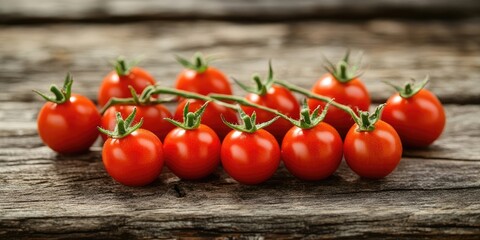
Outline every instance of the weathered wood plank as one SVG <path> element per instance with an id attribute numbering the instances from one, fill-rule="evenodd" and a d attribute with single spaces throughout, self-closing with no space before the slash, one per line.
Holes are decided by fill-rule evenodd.
<path id="1" fill-rule="evenodd" d="M 168 171 L 164 171 L 160 179 L 151 186 L 140 188 L 125 187 L 113 182 L 103 170 L 98 149 L 91 153 L 77 158 L 56 157 L 46 154 L 45 148 L 32 149 L 30 159 L 23 158 L 25 153 L 16 153 L 24 159 L 15 159 L 11 156 L 0 156 L 0 237 L 7 238 L 52 236 L 62 238 L 95 237 L 99 238 L 119 236 L 138 237 L 213 236 L 282 236 L 288 234 L 298 237 L 323 238 L 356 238 L 365 237 L 400 238 L 453 238 L 457 237 L 474 238 L 480 234 L 480 195 L 479 162 L 473 162 L 414 159 L 403 159 L 398 169 L 385 180 L 371 181 L 360 179 L 343 164 L 338 172 L 327 180 L 315 183 L 307 183 L 296 180 L 282 167 L 270 181 L 259 186 L 245 186 L 237 184 L 220 169 L 207 180 L 200 182 L 190 182 L 180 181 Z"/>
<path id="2" fill-rule="evenodd" d="M 430 151 L 406 151 L 405 156 L 418 156 L 422 158 L 404 158 L 396 171 L 385 180 L 371 181 L 360 179 L 343 164 L 337 173 L 327 180 L 315 183 L 307 183 L 296 180 L 282 167 L 268 183 L 253 187 L 238 185 L 220 169 L 209 178 L 201 182 L 183 182 L 166 169 L 160 179 L 151 186 L 140 188 L 130 188 L 114 183 L 103 170 L 99 147 L 94 147 L 91 153 L 76 157 L 58 156 L 46 147 L 42 146 L 35 132 L 34 116 L 40 104 L 35 103 L 3 104 L 0 110 L 0 125 L 4 126 L 15 121 L 11 116 L 18 112 L 23 112 L 16 124 L 24 123 L 23 128 L 19 125 L 9 130 L 2 130 L 0 158 L 0 236 L 7 238 L 38 237 L 79 238 L 207 236 L 278 237 L 296 237 L 357 239 L 361 237 L 378 238 L 477 238 L 480 227 L 480 207 L 478 201 L 480 194 L 480 162 L 474 161 L 434 159 L 436 155 L 449 159 L 467 159 L 478 160 L 477 143 L 479 105 L 467 106 L 447 106 L 448 121 L 446 133 Z M 463 138 L 467 131 L 469 139 Z M 448 147 L 452 152 L 448 156 Z"/>
<path id="3" fill-rule="evenodd" d="M 480 122 L 477 120 L 480 115 L 480 105 L 446 105 L 447 121 L 446 129 L 440 138 L 433 145 L 426 149 L 407 149 L 403 152 L 405 157 L 464 160 L 471 160 L 480 161 L 480 148 L 477 147 L 480 142 Z M 0 148 L 16 148 L 27 149 L 42 146 L 41 140 L 37 137 L 35 118 L 41 106 L 41 102 L 36 102 L 28 103 L 18 102 L 16 103 L 5 103 L 0 106 Z M 173 109 L 175 105 L 171 104 L 168 108 Z"/>
<path id="4" fill-rule="evenodd" d="M 381 81 L 385 80 L 402 83 L 413 77 L 421 79 L 427 74 L 431 75 L 430 89 L 445 103 L 480 103 L 480 91 L 478 81 L 480 77 L 480 23 L 477 19 L 470 21 L 443 22 L 433 21 L 420 23 L 414 22 L 373 21 L 349 23 L 321 22 L 302 22 L 267 24 L 245 24 L 218 22 L 154 22 L 120 25 L 52 25 L 13 27 L 0 26 L 0 101 L 31 101 L 35 99 L 31 93 L 31 88 L 46 89 L 53 82 L 60 84 L 66 72 L 71 70 L 77 81 L 74 88 L 94 99 L 101 79 L 110 69 L 108 61 L 121 54 L 133 57 L 143 55 L 144 59 L 141 65 L 151 72 L 162 85 L 172 86 L 180 67 L 174 60 L 173 54 L 188 56 L 197 50 L 210 54 L 216 54 L 224 59 L 213 63 L 230 75 L 247 82 L 253 72 L 266 73 L 267 59 L 272 59 L 278 77 L 309 88 L 319 76 L 323 74 L 321 53 L 333 59 L 339 59 L 347 46 L 355 50 L 363 49 L 368 70 L 363 78 L 375 102 L 382 102 L 391 94 L 391 90 Z"/>
<path id="5" fill-rule="evenodd" d="M 144 188 L 130 188 L 114 183 L 105 172 L 101 162 L 100 147 L 94 147 L 91 153 L 75 157 L 58 156 L 42 144 L 36 135 L 34 119 L 41 102 L 26 103 L 9 103 L 0 105 L 0 125 L 2 129 L 0 139 L 0 238 L 54 237 L 72 239 L 84 238 L 210 236 L 338 238 L 357 239 L 361 237 L 422 239 L 429 238 L 466 238 L 475 239 L 480 233 L 480 208 L 478 200 L 480 193 L 480 161 L 465 161 L 461 159 L 478 160 L 478 122 L 476 118 L 480 109 L 478 105 L 463 106 L 451 105 L 446 107 L 449 120 L 445 134 L 432 149 L 424 151 L 406 151 L 405 156 L 417 156 L 421 158 L 404 158 L 396 171 L 384 180 L 372 181 L 360 179 L 343 164 L 337 173 L 327 180 L 315 183 L 302 182 L 294 179 L 282 166 L 270 182 L 257 186 L 244 186 L 237 184 L 220 169 L 206 180 L 199 182 L 183 182 L 166 169 L 160 179 L 152 185 Z M 434 159 L 438 156 L 451 160 Z M 452 151 L 449 156 L 446 148 Z"/>
<path id="6" fill-rule="evenodd" d="M 221 236 L 259 238 L 330 238 L 427 239 L 432 238 L 455 239 L 477 239 L 480 234 L 480 164 L 479 133 L 480 99 L 478 83 L 480 62 L 480 25 L 478 20 L 452 22 L 434 21 L 420 23 L 416 22 L 370 21 L 356 23 L 306 22 L 251 24 L 212 22 L 151 22 L 121 25 L 77 25 L 73 24 L 12 27 L 0 26 L 0 154 L 0 239 L 49 238 L 76 239 L 134 238 L 209 237 Z M 383 102 L 390 93 L 380 80 L 404 81 L 410 76 L 421 78 L 429 71 L 433 77 L 430 87 L 447 105 L 447 128 L 441 139 L 427 150 L 407 150 L 397 170 L 386 179 L 375 181 L 360 179 L 343 163 L 335 175 L 325 181 L 310 183 L 295 180 L 282 166 L 270 181 L 259 186 L 245 186 L 237 184 L 220 169 L 206 180 L 199 182 L 181 181 L 166 169 L 155 184 L 141 188 L 128 188 L 115 183 L 103 170 L 98 143 L 89 154 L 73 157 L 58 156 L 42 144 L 36 132 L 35 117 L 42 103 L 30 90 L 34 88 L 45 90 L 52 81 L 60 84 L 67 69 L 75 74 L 77 91 L 95 99 L 100 79 L 109 69 L 107 61 L 119 54 L 137 56 L 147 52 L 143 65 L 157 77 L 163 85 L 171 86 L 179 67 L 173 62 L 172 53 L 187 55 L 199 50 L 209 53 L 219 53 L 225 59 L 215 64 L 230 75 L 247 80 L 253 72 L 265 73 L 267 58 L 273 58 L 278 77 L 308 87 L 323 72 L 320 67 L 320 53 L 336 58 L 341 56 L 345 46 L 365 50 L 369 70 L 364 78 L 375 102 Z"/>
<path id="7" fill-rule="evenodd" d="M 359 2 L 354 0 L 326 1 L 304 0 L 295 1 L 283 0 L 269 0 L 251 1 L 233 0 L 229 1 L 213 0 L 205 0 L 200 2 L 192 0 L 135 1 L 131 0 L 105 0 L 101 1 L 85 0 L 80 4 L 73 0 L 43 0 L 41 4 L 33 4 L 27 0 L 0 0 L 0 22 L 10 23 L 48 21 L 104 21 L 146 19 L 205 19 L 264 20 L 278 20 L 316 18 L 338 18 L 395 17 L 419 18 L 438 17 L 442 18 L 449 17 L 462 17 L 477 16 L 480 11 L 480 4 L 474 0 L 458 0 L 454 2 L 446 0 L 430 0 L 402 1 L 388 0 L 378 1 L 372 0 Z"/>

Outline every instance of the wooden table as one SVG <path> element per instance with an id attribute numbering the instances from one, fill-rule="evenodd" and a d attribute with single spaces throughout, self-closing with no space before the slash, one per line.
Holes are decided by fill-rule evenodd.
<path id="1" fill-rule="evenodd" d="M 404 20 L 371 20 L 363 21 L 301 20 L 285 22 L 163 21 L 145 21 L 121 24 L 72 22 L 55 24 L 0 25 L 0 239 L 48 238 L 73 239 L 207 237 L 256 238 L 336 238 L 427 239 L 432 238 L 455 239 L 480 239 L 480 21 L 474 19 L 410 21 Z M 304 182 L 294 179 L 282 165 L 271 180 L 258 186 L 239 185 L 219 168 L 213 175 L 200 182 L 181 181 L 166 169 L 152 185 L 139 188 L 125 187 L 115 182 L 106 174 L 101 161 L 100 144 L 95 145 L 88 154 L 73 157 L 59 156 L 43 145 L 37 134 L 35 119 L 42 102 L 30 89 L 46 90 L 51 83 L 61 84 L 67 71 L 74 73 L 74 90 L 95 100 L 100 80 L 110 69 L 108 61 L 121 54 L 131 57 L 143 56 L 142 66 L 152 73 L 163 86 L 171 86 L 181 67 L 174 61 L 173 54 L 188 56 L 197 51 L 222 57 L 213 65 L 246 82 L 254 71 L 265 75 L 268 59 L 272 59 L 277 77 L 308 88 L 322 73 L 321 54 L 338 60 L 346 47 L 364 51 L 368 70 L 363 78 L 376 104 L 384 102 L 393 91 L 380 81 L 387 80 L 400 84 L 412 77 L 422 79 L 427 73 L 432 77 L 428 88 L 437 94 L 446 107 L 447 125 L 442 137 L 427 149 L 405 151 L 397 170 L 385 179 L 373 181 L 359 178 L 344 163 L 332 177 L 320 182 Z M 236 94 L 244 94 L 235 87 Z"/>

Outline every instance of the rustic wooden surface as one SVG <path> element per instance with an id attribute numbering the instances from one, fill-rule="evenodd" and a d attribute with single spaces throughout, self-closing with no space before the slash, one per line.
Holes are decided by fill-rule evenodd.
<path id="1" fill-rule="evenodd" d="M 320 18 L 349 19 L 386 17 L 413 18 L 461 18 L 478 16 L 480 11 L 480 2 L 476 0 L 411 0 L 407 1 L 389 0 L 364 0 L 360 3 L 355 0 L 265 0 L 246 1 L 242 0 L 231 0 L 227 1 L 217 0 L 164 0 L 160 1 L 148 0 L 139 2 L 134 0 L 84 0 L 80 3 L 75 0 L 42 0 L 41 4 L 33 4 L 28 0 L 0 0 L 0 23 L 28 23 L 68 21 L 95 22 L 157 20 L 212 19 L 250 21 L 254 20 L 281 21 L 296 19 L 316 19 Z"/>
<path id="2" fill-rule="evenodd" d="M 373 20 L 362 22 L 322 22 L 318 21 L 250 24 L 205 21 L 193 22 L 145 22 L 119 25 L 105 24 L 72 24 L 0 26 L 0 163 L 0 239 L 50 238 L 69 239 L 208 237 L 253 238 L 324 238 L 357 239 L 362 238 L 405 239 L 480 239 L 480 91 L 480 20 L 432 21 L 422 22 Z M 447 127 L 441 138 L 430 148 L 421 150 L 405 150 L 403 159 L 395 172 L 383 180 L 371 181 L 359 178 L 343 163 L 335 175 L 324 181 L 311 183 L 295 180 L 282 166 L 271 180 L 259 186 L 243 186 L 232 180 L 220 169 L 206 180 L 199 182 L 181 181 L 166 169 L 157 182 L 148 187 L 132 188 L 118 185 L 104 172 L 98 143 L 89 154 L 74 157 L 58 156 L 42 144 L 36 132 L 35 117 L 43 102 L 31 92 L 32 88 L 46 90 L 51 82 L 61 84 L 66 71 L 72 71 L 76 80 L 73 89 L 94 99 L 99 82 L 109 69 L 108 61 L 120 54 L 133 57 L 144 55 L 143 65 L 164 85 L 171 86 L 180 67 L 173 61 L 172 53 L 188 56 L 197 50 L 223 57 L 214 64 L 232 76 L 247 81 L 254 72 L 265 73 L 268 58 L 272 58 L 278 78 L 309 87 L 322 72 L 320 53 L 335 59 L 342 55 L 346 45 L 356 51 L 363 49 L 368 70 L 363 78 L 376 103 L 384 102 L 391 92 L 380 80 L 402 83 L 412 77 L 420 79 L 429 73 L 432 80 L 428 88 L 435 92 L 446 105 Z"/>

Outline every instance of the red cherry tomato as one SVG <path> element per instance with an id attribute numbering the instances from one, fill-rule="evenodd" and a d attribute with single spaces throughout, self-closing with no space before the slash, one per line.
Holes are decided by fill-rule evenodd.
<path id="1" fill-rule="evenodd" d="M 171 171 L 177 176 L 183 179 L 190 180 L 197 180 L 205 177 L 211 174 L 216 169 L 220 162 L 220 150 L 221 144 L 219 138 L 211 128 L 205 125 L 201 124 L 197 129 L 188 130 L 177 127 L 170 132 L 165 139 L 163 147 L 166 164 Z"/>
<path id="2" fill-rule="evenodd" d="M 109 175 L 121 184 L 129 186 L 141 186 L 149 184 L 158 178 L 164 163 L 163 156 L 162 144 L 156 135 L 149 131 L 142 129 L 138 129 L 127 136 L 119 139 L 109 138 L 104 144 L 102 152 L 102 157 L 104 165 Z"/>
<path id="3" fill-rule="evenodd" d="M 215 102 L 211 102 L 207 107 L 202 117 L 201 123 L 206 125 L 213 129 L 221 140 L 232 130 L 223 123 L 220 116 L 223 115 L 226 120 L 231 123 L 238 123 L 237 113 L 233 110 L 217 104 Z M 177 107 L 174 115 L 174 119 L 178 121 L 183 121 L 183 110 L 187 102 L 190 102 L 189 109 L 190 112 L 194 112 L 201 108 L 204 103 L 204 101 L 193 99 L 184 99 Z"/>
<path id="4" fill-rule="evenodd" d="M 294 119 L 298 119 L 299 117 L 300 105 L 293 94 L 287 89 L 278 85 L 274 85 L 268 89 L 266 94 L 262 96 L 252 93 L 247 94 L 246 99 L 251 102 L 264 106 L 275 109 L 288 116 Z M 276 138 L 280 144 L 287 131 L 293 126 L 290 122 L 281 118 L 265 128 L 269 132 Z M 252 107 L 242 106 L 242 109 L 249 115 L 256 111 L 257 118 L 257 122 L 265 122 L 273 119 L 277 115 Z"/>
<path id="5" fill-rule="evenodd" d="M 92 101 L 82 95 L 72 94 L 68 101 L 60 104 L 49 102 L 45 103 L 39 113 L 37 121 L 38 131 L 41 138 L 44 143 L 56 152 L 64 154 L 71 154 L 84 152 L 89 150 L 89 149 L 98 137 L 98 132 L 97 127 L 100 122 L 100 115 L 96 107 Z"/>
<path id="6" fill-rule="evenodd" d="M 373 131 L 357 131 L 358 126 L 355 124 L 349 131 L 346 136 L 344 143 L 344 156 L 347 163 L 350 168 L 361 177 L 376 179 L 385 177 L 391 173 L 396 167 L 401 159 L 402 153 L 402 145 L 399 137 L 394 128 L 384 121 L 380 120 L 374 124 L 375 128 Z"/>
<path id="7" fill-rule="evenodd" d="M 336 171 L 342 159 L 343 153 L 342 139 L 336 130 L 327 123 L 322 122 L 310 129 L 304 129 L 294 126 L 288 131 L 283 140 L 281 148 L 282 158 L 286 167 L 290 173 L 300 179 L 310 181 L 320 180 L 328 177 Z"/>
<path id="8" fill-rule="evenodd" d="M 332 98 L 337 102 L 349 106 L 354 109 L 358 109 L 363 111 L 367 111 L 371 102 L 369 94 L 364 84 L 357 78 L 351 80 L 345 83 L 342 83 L 334 78 L 330 73 L 328 73 L 321 77 L 314 85 L 311 90 L 314 93 Z M 342 110 L 332 106 L 329 110 L 329 112 L 324 120 L 324 122 L 328 123 L 334 127 L 343 138 L 345 136 L 354 123 L 354 122 L 350 115 Z M 308 104 L 311 110 L 320 105 L 323 109 L 327 103 L 315 99 L 308 99 Z"/>
<path id="9" fill-rule="evenodd" d="M 115 105 L 107 109 L 101 119 L 101 128 L 112 131 L 115 129 L 116 123 L 116 113 L 120 111 L 122 118 L 125 118 L 132 113 L 133 109 L 136 108 L 137 112 L 135 117 L 133 123 L 137 123 L 143 118 L 142 128 L 148 130 L 152 132 L 161 140 L 165 139 L 166 135 L 175 127 L 173 125 L 164 120 L 164 118 L 172 118 L 172 115 L 165 106 L 158 104 L 153 105 L 143 105 L 139 106 L 129 105 Z M 101 134 L 102 138 L 106 140 L 108 136 Z"/>
<path id="10" fill-rule="evenodd" d="M 405 146 L 410 147 L 426 147 L 433 143 L 441 134 L 445 126 L 446 119 L 444 110 L 438 98 L 429 91 L 424 88 L 410 98 L 403 98 L 397 93 L 389 98 L 382 114 L 382 120 L 390 124 L 396 130 Z"/>
<path id="11" fill-rule="evenodd" d="M 121 98 L 130 98 L 132 95 L 130 90 L 128 86 L 132 86 L 135 90 L 137 94 L 141 94 L 145 87 L 151 85 L 155 85 L 155 81 L 153 77 L 147 72 L 143 69 L 138 67 L 134 67 L 129 71 L 128 75 L 119 76 L 116 71 L 112 71 L 104 78 L 102 83 L 99 89 L 98 96 L 98 105 L 103 106 L 108 102 L 110 98 L 114 97 Z"/>
<path id="12" fill-rule="evenodd" d="M 268 132 L 262 129 L 260 129 L 253 133 L 247 133 L 234 130 L 227 135 L 223 141 L 221 148 L 221 158 L 222 164 L 225 170 L 232 178 L 241 183 L 246 184 L 259 184 L 269 179 L 275 172 L 278 167 L 280 160 L 280 148 L 275 138 Z"/>
<path id="13" fill-rule="evenodd" d="M 177 77 L 176 83 L 175 87 L 178 89 L 198 93 L 204 95 L 208 95 L 209 93 L 213 93 L 226 94 L 231 95 L 232 93 L 231 87 L 226 76 L 219 70 L 213 67 L 209 66 L 205 71 L 200 73 L 195 70 L 191 69 L 184 69 Z"/>

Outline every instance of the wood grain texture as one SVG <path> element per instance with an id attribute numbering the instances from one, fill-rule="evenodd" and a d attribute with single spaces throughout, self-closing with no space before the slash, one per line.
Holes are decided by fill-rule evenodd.
<path id="1" fill-rule="evenodd" d="M 292 178 L 282 167 L 268 183 L 257 186 L 245 186 L 237 184 L 220 169 L 208 179 L 201 182 L 188 182 L 180 181 L 166 170 L 152 186 L 140 188 L 129 188 L 113 182 L 103 169 L 98 149 L 90 154 L 76 158 L 56 157 L 49 159 L 40 156 L 49 152 L 45 147 L 32 151 L 36 156 L 29 159 L 14 160 L 2 158 L 0 197 L 0 237 L 5 238 L 54 236 L 57 238 L 103 237 L 122 237 L 237 236 L 289 236 L 317 238 L 330 238 L 335 237 L 349 239 L 364 237 L 396 238 L 401 237 L 415 238 L 456 237 L 474 238 L 480 234 L 480 206 L 478 200 L 480 196 L 479 162 L 470 162 L 416 159 L 404 159 L 396 171 L 386 179 L 378 181 L 359 180 L 344 164 L 330 179 L 316 183 L 305 183 Z"/>
<path id="2" fill-rule="evenodd" d="M 322 54 L 335 60 L 342 56 L 347 46 L 354 50 L 354 55 L 363 49 L 366 72 L 363 77 L 374 101 L 383 102 L 393 91 L 381 81 L 385 80 L 401 84 L 413 77 L 422 80 L 426 74 L 430 74 L 432 80 L 428 87 L 445 103 L 480 103 L 478 79 L 480 79 L 480 22 L 476 20 L 452 22 L 410 22 L 370 21 L 358 23 L 316 22 L 303 22 L 268 24 L 242 24 L 218 22 L 190 22 L 186 23 L 154 22 L 119 25 L 55 25 L 15 27 L 0 27 L 0 101 L 26 101 L 39 100 L 31 94 L 31 88 L 46 89 L 52 83 L 61 84 L 67 71 L 73 72 L 76 81 L 73 89 L 94 99 L 101 80 L 110 69 L 109 61 L 120 55 L 132 57 L 143 56 L 142 66 L 151 72 L 162 85 L 172 86 L 176 76 L 181 69 L 174 59 L 173 54 L 188 56 L 197 51 L 216 55 L 222 59 L 212 63 L 230 75 L 247 82 L 255 72 L 265 75 L 268 59 L 272 59 L 277 77 L 308 88 L 325 72 L 322 68 Z"/>
<path id="3" fill-rule="evenodd" d="M 264 237 L 271 238 L 338 238 L 342 239 L 375 238 L 389 239 L 404 238 L 414 239 L 445 238 L 456 238 L 475 239 L 480 233 L 480 177 L 480 155 L 478 148 L 480 126 L 476 119 L 480 112 L 480 105 L 463 106 L 451 105 L 446 107 L 448 118 L 447 128 L 441 139 L 428 150 L 410 150 L 405 152 L 404 157 L 396 171 L 385 179 L 377 181 L 359 179 L 344 163 L 334 176 L 324 181 L 310 183 L 297 180 L 282 167 L 269 182 L 258 186 L 245 186 L 238 184 L 220 169 L 206 180 L 198 182 L 181 181 L 166 169 L 158 181 L 150 186 L 139 188 L 124 187 L 114 182 L 103 169 L 99 143 L 88 154 L 72 157 L 57 155 L 42 144 L 36 133 L 34 120 L 41 102 L 2 104 L 0 110 L 0 126 L 11 126 L 2 128 L 0 139 L 0 238 L 14 238 L 43 237 L 67 239 L 88 238 L 134 238 L 209 237 L 220 236 L 248 238 Z"/>
<path id="4" fill-rule="evenodd" d="M 41 4 L 33 4 L 27 0 L 0 0 L 0 23 L 20 23 L 24 22 L 33 23 L 39 22 L 78 21 L 87 21 L 92 22 L 105 21 L 159 19 L 227 19 L 251 21 L 256 20 L 276 20 L 318 18 L 336 18 L 340 19 L 355 18 L 389 17 L 424 18 L 435 17 L 439 18 L 452 17 L 466 17 L 477 16 L 480 11 L 480 2 L 473 0 L 458 0 L 454 1 L 442 0 L 411 0 L 407 1 L 385 0 L 368 0 L 360 2 L 353 0 L 328 0 L 324 1 L 312 0 L 299 0 L 295 1 L 283 0 L 262 0 L 256 1 L 232 0 L 228 1 L 214 0 L 197 1 L 193 0 L 164 0 L 160 1 L 108 0 L 99 1 L 93 0 L 83 0 L 81 4 L 73 0 L 43 0 Z"/>
<path id="5" fill-rule="evenodd" d="M 480 105 L 466 105 L 462 106 L 456 105 L 446 105 L 447 121 L 446 129 L 440 138 L 432 145 L 428 148 L 424 149 L 406 149 L 404 152 L 404 157 L 435 159 L 473 161 L 480 161 L 480 148 L 477 147 L 480 141 L 480 122 L 477 120 L 480 115 Z M 21 152 L 28 149 L 44 146 L 37 135 L 35 119 L 38 112 L 42 104 L 41 102 L 33 102 L 29 103 L 19 102 L 10 102 L 0 106 L 0 148 L 5 148 L 6 151 L 11 151 L 11 148 L 17 148 Z M 171 104 L 166 106 L 170 109 L 174 109 L 176 106 Z"/>
<path id="6" fill-rule="evenodd" d="M 146 22 L 120 25 L 98 24 L 68 24 L 25 26 L 0 26 L 0 152 L 0 239 L 55 239 L 174 238 L 189 237 L 245 239 L 281 238 L 290 239 L 361 239 L 477 239 L 480 234 L 480 121 L 480 89 L 477 82 L 480 77 L 480 21 L 475 20 L 411 22 L 374 20 L 361 22 L 340 22 L 320 21 L 246 24 L 209 21 L 189 22 Z M 171 86 L 180 68 L 174 61 L 172 54 L 189 55 L 196 51 L 220 55 L 223 60 L 213 63 L 230 75 L 246 82 L 255 71 L 265 75 L 268 58 L 272 59 L 278 77 L 308 88 L 323 72 L 321 68 L 321 53 L 338 60 L 341 56 L 348 45 L 354 50 L 364 49 L 368 71 L 363 77 L 376 103 L 383 102 L 392 93 L 380 80 L 389 80 L 400 83 L 412 76 L 420 79 L 429 72 L 433 80 L 428 86 L 446 104 L 447 126 L 441 138 L 431 148 L 406 150 L 400 164 L 395 172 L 383 180 L 371 181 L 359 178 L 343 163 L 335 175 L 324 181 L 311 183 L 295 180 L 282 165 L 271 180 L 259 186 L 246 186 L 238 184 L 220 169 L 201 182 L 181 181 L 166 169 L 157 181 L 148 187 L 132 188 L 119 185 L 107 175 L 102 166 L 99 141 L 88 154 L 77 156 L 59 156 L 43 145 L 37 135 L 35 119 L 42 102 L 30 89 L 46 90 L 51 83 L 61 84 L 66 71 L 71 71 L 75 76 L 74 90 L 95 99 L 100 80 L 109 70 L 108 61 L 121 54 L 133 57 L 144 54 L 142 65 L 154 75 L 162 85 Z"/>
<path id="7" fill-rule="evenodd" d="M 184 237 L 295 238 L 329 238 L 350 239 L 366 238 L 399 239 L 452 238 L 475 239 L 480 233 L 480 160 L 477 145 L 480 127 L 476 119 L 480 113 L 480 105 L 463 106 L 451 105 L 446 107 L 448 118 L 447 128 L 442 138 L 429 149 L 406 151 L 400 165 L 395 172 L 383 180 L 371 181 L 359 178 L 343 163 L 335 175 L 324 181 L 310 183 L 296 180 L 282 166 L 271 180 L 259 186 L 246 186 L 238 184 L 220 169 L 204 181 L 196 182 L 181 181 L 165 168 L 159 180 L 150 186 L 139 188 L 124 187 L 114 182 L 106 173 L 101 162 L 100 143 L 92 148 L 92 152 L 78 156 L 59 156 L 43 145 L 36 133 L 34 120 L 41 103 L 10 102 L 0 104 L 0 199 L 0 239 L 45 238 L 71 239 L 86 238 L 161 238 Z"/>

